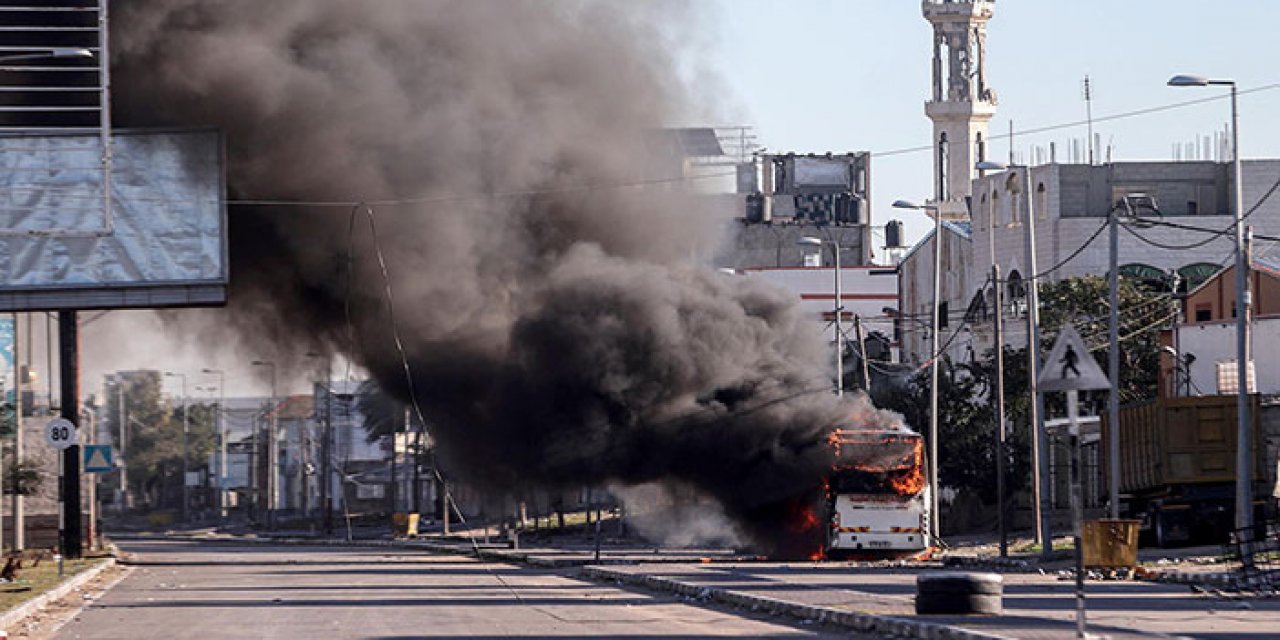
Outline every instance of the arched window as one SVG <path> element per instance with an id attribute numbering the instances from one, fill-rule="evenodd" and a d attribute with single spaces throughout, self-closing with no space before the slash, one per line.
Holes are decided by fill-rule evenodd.
<path id="1" fill-rule="evenodd" d="M 1048 219 L 1048 205 L 1046 189 L 1044 183 L 1039 183 L 1036 188 L 1035 193 L 1035 200 L 1036 214 L 1039 219 Z"/>
<path id="2" fill-rule="evenodd" d="M 1184 266 L 1176 271 L 1181 277 L 1181 282 L 1178 291 L 1180 293 L 1185 293 L 1193 291 L 1224 268 L 1220 265 L 1209 263 L 1194 263 Z"/>
<path id="3" fill-rule="evenodd" d="M 1018 270 L 1015 269 L 1010 272 L 1007 282 L 1007 303 L 1012 307 L 1015 316 L 1020 316 L 1022 310 L 1026 308 L 1026 303 L 1027 291 L 1024 280 Z"/>
<path id="4" fill-rule="evenodd" d="M 945 200 L 949 198 L 948 189 L 949 146 L 948 139 L 946 132 L 942 132 L 939 137 L 937 158 L 938 160 L 937 174 L 938 178 L 937 193 L 940 200 Z"/>
<path id="5" fill-rule="evenodd" d="M 975 212 L 975 218 L 973 221 L 973 225 L 975 228 L 979 227 L 983 224 L 983 220 L 982 216 L 988 215 L 988 198 L 986 193 L 982 193 L 980 197 L 979 205 Z"/>
<path id="6" fill-rule="evenodd" d="M 1008 278 L 1007 291 L 1009 299 L 1020 299 L 1026 296 L 1026 292 L 1022 276 L 1017 269 L 1011 271 Z"/>
<path id="7" fill-rule="evenodd" d="M 1008 203 L 1009 211 L 1008 220 L 1011 225 L 1016 225 L 1021 221 L 1020 216 L 1019 195 L 1021 191 L 1017 173 L 1010 172 L 1009 176 L 1006 181 L 1006 189 L 1010 192 L 1009 205 Z"/>
<path id="8" fill-rule="evenodd" d="M 1123 278 L 1136 280 L 1139 285 L 1145 288 L 1159 291 L 1168 289 L 1170 282 L 1169 274 L 1158 268 L 1150 265 L 1139 263 L 1130 263 L 1118 267 L 1118 273 Z"/>
<path id="9" fill-rule="evenodd" d="M 994 227 L 998 226 L 998 218 L 1000 214 L 999 207 L 999 191 L 993 191 L 991 197 L 991 205 L 988 211 L 991 226 Z"/>

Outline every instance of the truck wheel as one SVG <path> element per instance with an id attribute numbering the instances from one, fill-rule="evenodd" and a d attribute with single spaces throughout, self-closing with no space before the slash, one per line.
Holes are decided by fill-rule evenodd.
<path id="1" fill-rule="evenodd" d="M 1167 529 L 1169 524 L 1166 516 L 1161 511 L 1155 511 L 1152 515 L 1152 531 L 1156 548 L 1165 548 L 1169 541 Z"/>

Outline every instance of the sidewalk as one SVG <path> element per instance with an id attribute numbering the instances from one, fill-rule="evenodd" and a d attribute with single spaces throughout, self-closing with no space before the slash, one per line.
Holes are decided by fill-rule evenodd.
<path id="1" fill-rule="evenodd" d="M 727 564 L 645 565 L 587 568 L 589 576 L 675 591 L 724 602 L 739 602 L 768 607 L 771 601 L 884 618 L 886 626 L 898 621 L 957 628 L 968 632 L 1006 638 L 1049 639 L 1075 638 L 1074 583 L 1038 573 L 1005 575 L 1004 616 L 915 616 L 914 611 L 915 576 L 926 568 L 871 568 L 838 563 L 814 564 Z M 1090 633 L 1117 639 L 1187 637 L 1261 639 L 1280 630 L 1280 599 L 1232 600 L 1194 592 L 1185 586 L 1135 581 L 1090 582 L 1086 585 Z M 914 632 L 916 637 L 944 637 L 926 629 Z"/>

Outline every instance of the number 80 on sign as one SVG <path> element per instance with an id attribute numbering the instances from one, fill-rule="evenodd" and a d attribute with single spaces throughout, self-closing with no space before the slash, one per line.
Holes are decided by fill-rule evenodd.
<path id="1" fill-rule="evenodd" d="M 70 421 L 64 418 L 57 418 L 50 421 L 45 428 L 45 440 L 48 445 L 57 449 L 65 449 L 78 443 L 78 432 L 76 426 Z"/>

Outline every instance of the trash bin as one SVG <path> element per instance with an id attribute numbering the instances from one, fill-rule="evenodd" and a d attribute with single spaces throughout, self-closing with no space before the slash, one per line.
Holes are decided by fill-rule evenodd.
<path id="1" fill-rule="evenodd" d="M 1134 568 L 1137 564 L 1137 553 L 1140 521 L 1127 519 L 1102 519 L 1085 521 L 1083 525 L 1083 559 L 1086 567 L 1114 568 Z"/>

